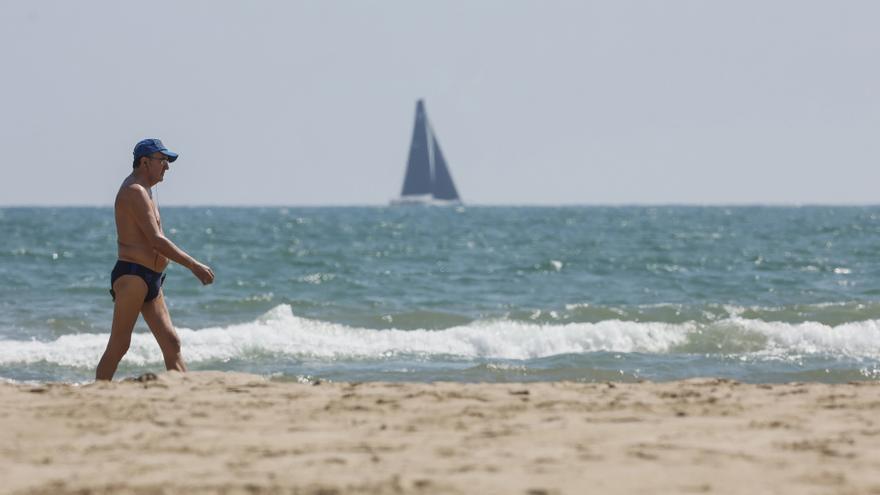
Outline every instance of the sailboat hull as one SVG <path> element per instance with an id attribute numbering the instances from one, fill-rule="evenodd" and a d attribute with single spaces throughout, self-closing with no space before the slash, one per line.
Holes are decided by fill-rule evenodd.
<path id="1" fill-rule="evenodd" d="M 411 196 L 392 199 L 390 203 L 391 206 L 437 206 L 441 207 L 446 206 L 459 206 L 463 203 L 459 200 L 447 200 L 437 199 L 428 194 L 423 196 Z"/>

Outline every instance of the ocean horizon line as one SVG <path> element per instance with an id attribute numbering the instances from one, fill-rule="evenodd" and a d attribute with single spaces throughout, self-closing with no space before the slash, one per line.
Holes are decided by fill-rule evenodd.
<path id="1" fill-rule="evenodd" d="M 867 208 L 880 206 L 880 202 L 874 203 L 831 203 L 815 202 L 793 203 L 781 202 L 777 203 L 769 202 L 690 203 L 662 202 L 653 203 L 624 202 L 620 203 L 466 203 L 451 208 L 804 208 L 819 207 L 842 208 Z M 244 203 L 212 204 L 162 203 L 160 207 L 187 208 L 285 208 L 308 209 L 337 208 L 399 208 L 399 205 L 367 203 L 288 204 L 278 203 Z M 17 209 L 36 208 L 41 209 L 64 208 L 113 208 L 113 203 L 98 204 L 94 203 L 19 203 L 17 204 L 0 204 L 0 209 Z"/>

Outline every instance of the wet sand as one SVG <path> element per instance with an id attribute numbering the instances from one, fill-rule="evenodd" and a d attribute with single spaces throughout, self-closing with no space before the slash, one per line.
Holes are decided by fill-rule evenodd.
<path id="1" fill-rule="evenodd" d="M 252 375 L 219 372 L 163 373 L 157 379 L 84 385 L 0 385 L 0 493 L 29 494 L 377 494 L 512 494 L 657 493 L 880 494 L 880 383 L 756 385 L 709 379 L 666 383 L 586 384 L 565 382 L 516 384 L 322 383 L 318 385 L 274 382 Z"/>

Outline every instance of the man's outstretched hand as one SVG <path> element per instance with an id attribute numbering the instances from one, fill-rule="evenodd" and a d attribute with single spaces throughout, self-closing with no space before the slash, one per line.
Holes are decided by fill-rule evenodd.
<path id="1" fill-rule="evenodd" d="M 212 283 L 214 279 L 214 273 L 212 269 L 206 265 L 203 264 L 196 261 L 192 266 L 191 271 L 196 278 L 200 280 L 203 285 L 207 285 Z"/>

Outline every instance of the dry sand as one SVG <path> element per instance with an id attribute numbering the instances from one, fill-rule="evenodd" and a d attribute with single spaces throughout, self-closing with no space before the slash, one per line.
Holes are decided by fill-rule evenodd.
<path id="1" fill-rule="evenodd" d="M 880 383 L 839 384 L 748 385 L 719 380 L 694 380 L 670 383 L 608 384 L 552 383 L 507 384 L 325 383 L 317 385 L 272 382 L 253 375 L 213 372 L 161 374 L 156 380 L 85 385 L 0 385 L 0 493 L 55 494 L 108 494 L 199 493 L 254 494 L 433 493 L 512 494 L 707 493 L 880 494 Z"/>

